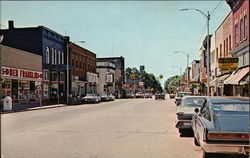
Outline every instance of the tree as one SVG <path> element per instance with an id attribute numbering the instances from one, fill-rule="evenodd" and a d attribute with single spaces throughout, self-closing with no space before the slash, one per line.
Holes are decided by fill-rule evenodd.
<path id="1" fill-rule="evenodd" d="M 173 76 L 167 79 L 164 84 L 164 88 L 168 93 L 172 93 L 175 89 L 176 91 L 178 86 L 179 88 L 180 82 L 180 81 L 183 76 L 181 76 L 175 75 L 177 76 Z"/>

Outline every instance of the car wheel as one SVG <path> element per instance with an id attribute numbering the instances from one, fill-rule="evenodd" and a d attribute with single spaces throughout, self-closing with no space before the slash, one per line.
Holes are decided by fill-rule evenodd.
<path id="1" fill-rule="evenodd" d="M 200 145 L 196 138 L 195 137 L 194 135 L 194 143 L 196 146 L 200 146 Z"/>
<path id="2" fill-rule="evenodd" d="M 212 153 L 208 153 L 203 150 L 203 154 L 202 158 L 215 158 L 215 155 L 217 154 Z"/>

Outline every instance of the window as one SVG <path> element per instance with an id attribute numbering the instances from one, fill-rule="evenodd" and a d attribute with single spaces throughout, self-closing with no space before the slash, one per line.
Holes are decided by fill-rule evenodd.
<path id="1" fill-rule="evenodd" d="M 54 50 L 55 58 L 55 66 L 57 63 L 57 50 Z"/>
<path id="2" fill-rule="evenodd" d="M 60 66 L 61 62 L 61 54 L 60 53 L 62 52 L 58 51 L 58 63 Z"/>
<path id="3" fill-rule="evenodd" d="M 236 22 L 235 29 L 235 44 L 237 47 L 238 43 L 238 24 Z"/>
<path id="4" fill-rule="evenodd" d="M 201 110 L 202 116 L 206 119 L 210 121 L 211 121 L 211 116 L 208 103 L 206 102 L 208 101 L 206 101 Z"/>
<path id="5" fill-rule="evenodd" d="M 49 81 L 49 76 L 50 78 L 49 73 L 49 71 L 45 70 L 44 73 L 44 79 L 45 81 Z"/>
<path id="6" fill-rule="evenodd" d="M 223 52 L 225 58 L 225 41 L 224 39 L 223 46 Z"/>
<path id="7" fill-rule="evenodd" d="M 229 35 L 229 50 L 231 50 L 232 49 L 231 44 L 231 35 Z"/>
<path id="8" fill-rule="evenodd" d="M 65 80 L 65 76 L 63 72 L 60 72 L 60 81 L 64 81 Z"/>
<path id="9" fill-rule="evenodd" d="M 61 60 L 62 58 L 61 63 L 62 64 L 64 64 L 64 52 L 61 52 Z"/>
<path id="10" fill-rule="evenodd" d="M 246 34 L 247 29 L 247 15 L 244 15 L 244 39 L 248 38 L 247 37 L 247 34 L 246 36 L 247 33 Z M 245 13 L 245 12 L 244 11 L 244 13 Z"/>
<path id="11" fill-rule="evenodd" d="M 58 81 L 58 73 L 56 72 L 52 72 L 51 75 L 51 81 Z"/>
<path id="12" fill-rule="evenodd" d="M 52 63 L 54 66 L 54 49 L 52 47 L 51 51 L 52 49 Z"/>
<path id="13" fill-rule="evenodd" d="M 71 66 L 75 66 L 74 63 L 74 59 L 72 59 L 71 62 Z"/>
<path id="14" fill-rule="evenodd" d="M 222 44 L 220 44 L 220 57 L 222 57 Z"/>
<path id="15" fill-rule="evenodd" d="M 216 49 L 216 60 L 218 60 L 218 46 Z"/>
<path id="16" fill-rule="evenodd" d="M 49 49 L 50 48 L 46 47 L 46 56 L 45 54 L 46 59 L 45 60 L 46 64 L 49 64 L 50 59 L 49 56 L 50 56 Z"/>
<path id="17" fill-rule="evenodd" d="M 240 21 L 240 41 L 244 40 L 243 39 L 243 33 L 244 32 L 243 28 L 244 30 L 243 25 L 243 18 L 241 18 Z"/>
<path id="18" fill-rule="evenodd" d="M 226 38 L 226 55 L 228 55 L 228 38 Z"/>

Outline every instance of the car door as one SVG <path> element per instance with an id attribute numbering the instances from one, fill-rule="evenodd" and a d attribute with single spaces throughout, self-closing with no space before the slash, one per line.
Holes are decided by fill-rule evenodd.
<path id="1" fill-rule="evenodd" d="M 200 111 L 200 113 L 197 118 L 196 131 L 197 140 L 199 140 L 200 144 L 205 138 L 207 126 L 211 121 L 211 113 L 209 108 L 209 104 L 207 100 L 206 100 L 204 104 L 203 105 L 203 106 Z"/>

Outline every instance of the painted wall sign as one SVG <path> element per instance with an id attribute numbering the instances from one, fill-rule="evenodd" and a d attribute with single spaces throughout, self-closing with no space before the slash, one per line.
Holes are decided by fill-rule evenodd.
<path id="1" fill-rule="evenodd" d="M 21 69 L 6 67 L 2 67 L 1 72 L 2 76 L 5 77 L 13 78 L 22 79 L 26 79 L 33 80 L 31 79 L 38 80 L 42 80 L 42 72 L 33 71 Z"/>

